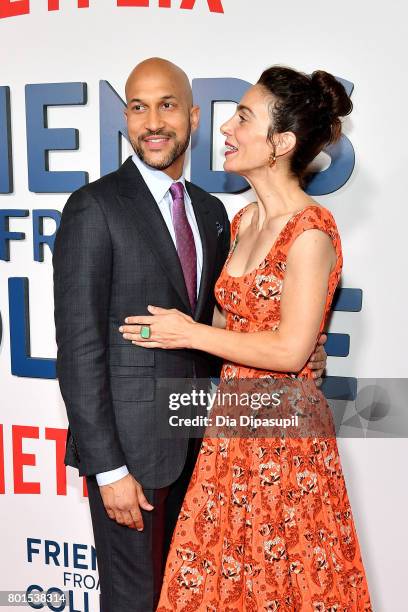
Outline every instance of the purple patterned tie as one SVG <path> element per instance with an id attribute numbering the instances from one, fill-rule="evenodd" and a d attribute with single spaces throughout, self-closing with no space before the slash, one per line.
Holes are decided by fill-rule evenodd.
<path id="1" fill-rule="evenodd" d="M 194 314 L 197 298 L 197 257 L 193 233 L 186 214 L 184 199 L 184 185 L 180 182 L 171 184 L 170 191 L 173 200 L 172 215 L 176 238 L 177 249 L 183 272 L 190 302 L 192 311 Z"/>

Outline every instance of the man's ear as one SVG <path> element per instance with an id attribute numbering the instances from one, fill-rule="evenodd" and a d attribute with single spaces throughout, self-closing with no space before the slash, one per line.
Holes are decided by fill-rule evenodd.
<path id="1" fill-rule="evenodd" d="M 201 110 L 199 106 L 193 106 L 190 111 L 190 115 L 191 131 L 194 132 L 196 131 L 199 125 L 200 119 Z"/>

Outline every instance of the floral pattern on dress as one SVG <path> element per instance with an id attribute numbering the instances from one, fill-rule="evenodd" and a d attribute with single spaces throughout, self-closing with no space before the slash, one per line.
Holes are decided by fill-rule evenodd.
<path id="1" fill-rule="evenodd" d="M 372 612 L 367 581 L 333 428 L 331 435 L 311 437 L 204 437 L 200 451 L 171 542 L 157 612 Z M 247 207 L 238 212 L 231 225 L 231 250 L 215 288 L 217 301 L 227 314 L 227 329 L 243 332 L 278 329 L 280 315 L 280 298 L 285 277 L 287 254 L 296 237 L 308 229 L 319 229 L 330 235 L 337 254 L 337 263 L 330 275 L 325 310 L 320 329 L 324 329 L 341 272 L 343 262 L 340 238 L 333 215 L 325 208 L 313 204 L 295 214 L 283 228 L 266 258 L 256 270 L 239 277 L 229 276 L 227 268 L 236 240 L 240 220 Z M 293 382 L 295 386 L 288 395 L 288 405 L 299 412 L 308 405 L 320 410 L 319 420 L 326 420 L 330 431 L 332 416 L 323 394 L 315 387 L 311 371 L 306 366 L 298 373 L 267 371 L 224 362 L 220 385 L 230 386 L 249 379 L 260 385 L 268 381 Z"/>

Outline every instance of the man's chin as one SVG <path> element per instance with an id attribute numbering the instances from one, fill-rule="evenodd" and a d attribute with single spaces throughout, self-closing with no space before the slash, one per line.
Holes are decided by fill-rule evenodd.
<path id="1" fill-rule="evenodd" d="M 139 149 L 135 151 L 137 155 L 141 160 L 143 162 L 147 165 L 155 169 L 161 170 L 165 170 L 167 168 L 172 164 L 174 160 L 170 159 L 168 155 L 160 155 L 160 152 L 153 154 L 150 152 L 148 153 Z"/>
<path id="2" fill-rule="evenodd" d="M 150 156 L 143 156 L 145 157 L 141 160 L 147 165 L 155 169 L 161 170 L 165 170 L 167 168 L 171 165 L 171 161 L 170 164 L 168 160 L 169 159 Z"/>

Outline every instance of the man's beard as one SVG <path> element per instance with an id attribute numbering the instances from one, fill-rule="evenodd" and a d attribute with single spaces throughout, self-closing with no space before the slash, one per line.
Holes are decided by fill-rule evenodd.
<path id="1" fill-rule="evenodd" d="M 141 161 L 155 169 L 164 170 L 170 166 L 180 157 L 185 153 L 189 145 L 190 137 L 190 127 L 189 127 L 186 138 L 181 142 L 176 139 L 176 135 L 174 132 L 170 133 L 166 133 L 162 131 L 154 132 L 141 136 L 135 141 L 131 140 L 131 143 L 137 155 Z M 174 140 L 174 144 L 173 147 L 168 154 L 163 160 L 155 162 L 150 161 L 146 158 L 146 154 L 143 149 L 140 143 L 149 136 L 161 136 L 170 138 Z"/>

